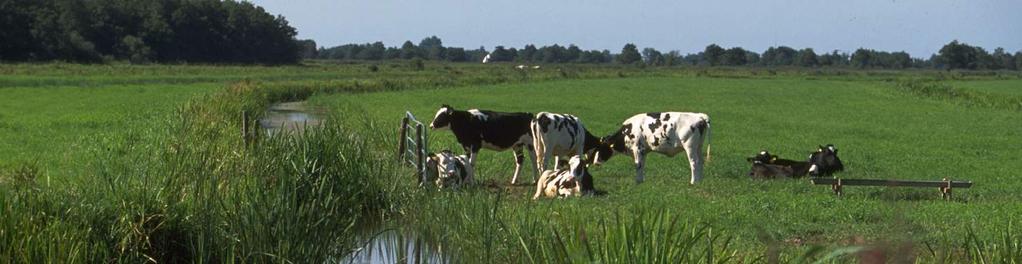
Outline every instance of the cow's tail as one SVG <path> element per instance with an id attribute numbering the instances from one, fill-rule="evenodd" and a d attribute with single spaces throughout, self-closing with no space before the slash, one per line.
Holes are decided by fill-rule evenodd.
<path id="1" fill-rule="evenodd" d="M 702 121 L 705 122 L 706 131 L 705 135 L 706 139 L 706 156 L 705 158 L 706 162 L 709 162 L 711 158 L 711 132 L 712 130 L 710 124 L 710 120 L 708 116 Z"/>

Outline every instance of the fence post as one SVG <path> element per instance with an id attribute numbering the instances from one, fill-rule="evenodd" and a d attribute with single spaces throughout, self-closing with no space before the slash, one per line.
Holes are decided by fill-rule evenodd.
<path id="1" fill-rule="evenodd" d="M 399 130 L 400 137 L 399 138 L 399 146 L 397 158 L 399 162 L 403 162 L 403 157 L 405 152 L 407 139 L 407 130 L 409 119 L 406 115 L 401 122 L 401 126 Z"/>
<path id="2" fill-rule="evenodd" d="M 416 125 L 416 142 L 416 146 L 417 152 L 416 150 L 417 161 L 416 165 L 417 171 L 416 175 L 420 184 L 422 183 L 423 173 L 425 168 L 424 167 L 424 153 L 423 142 L 421 141 L 423 133 L 423 127 L 421 123 Z"/>
<path id="3" fill-rule="evenodd" d="M 241 113 L 242 124 L 241 127 L 242 136 L 244 143 L 246 147 L 248 146 L 250 141 L 249 136 L 249 120 L 247 111 L 243 110 Z"/>

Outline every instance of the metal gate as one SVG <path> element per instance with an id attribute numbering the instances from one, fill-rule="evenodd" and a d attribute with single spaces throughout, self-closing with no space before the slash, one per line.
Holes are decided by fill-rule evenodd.
<path id="1" fill-rule="evenodd" d="M 416 168 L 416 175 L 417 181 L 421 184 L 423 180 L 426 164 L 426 160 L 428 153 L 428 140 L 427 131 L 422 123 L 416 119 L 411 112 L 406 111 L 405 115 L 402 119 L 400 129 L 400 133 L 398 155 L 398 161 L 403 164 L 408 164 Z"/>

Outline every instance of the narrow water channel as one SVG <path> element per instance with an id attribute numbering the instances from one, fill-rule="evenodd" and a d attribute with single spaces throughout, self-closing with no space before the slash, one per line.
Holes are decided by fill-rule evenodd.
<path id="1" fill-rule="evenodd" d="M 283 131 L 287 132 L 300 133 L 306 128 L 320 126 L 323 122 L 322 116 L 326 113 L 323 109 L 310 108 L 305 101 L 299 101 L 297 102 L 289 102 L 279 103 L 271 105 L 264 116 L 259 121 L 260 126 L 268 136 L 272 136 L 277 133 Z"/>
<path id="2" fill-rule="evenodd" d="M 451 260 L 442 247 L 428 241 L 413 233 L 391 228 L 387 229 L 369 228 L 371 230 L 362 230 L 363 234 L 358 239 L 360 247 L 356 248 L 353 252 L 343 257 L 339 263 L 450 263 Z"/>

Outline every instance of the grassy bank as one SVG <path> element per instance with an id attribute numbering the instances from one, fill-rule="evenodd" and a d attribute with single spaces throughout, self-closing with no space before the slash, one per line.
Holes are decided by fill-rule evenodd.
<path id="1" fill-rule="evenodd" d="M 952 80 L 969 84 L 1006 76 L 923 72 L 809 71 L 798 69 L 684 69 L 549 65 L 538 71 L 519 71 L 508 65 L 383 63 L 378 65 L 320 63 L 289 67 L 0 65 L 0 136 L 0 258 L 16 262 L 324 262 L 357 248 L 355 231 L 369 221 L 384 221 L 444 247 L 444 253 L 456 262 L 731 262 L 853 260 L 875 252 L 911 252 L 922 260 L 999 261 L 1019 257 L 1019 236 L 1006 226 L 1018 216 L 1014 183 L 1001 178 L 1018 167 L 1009 161 L 1019 150 L 1002 146 L 1018 144 L 1018 114 L 993 105 L 977 107 L 898 90 L 897 80 Z M 396 121 L 405 109 L 426 120 L 443 101 L 458 106 L 513 111 L 554 111 L 576 113 L 600 135 L 634 112 L 666 109 L 709 112 L 714 121 L 714 156 L 704 185 L 687 186 L 684 161 L 653 156 L 647 184 L 632 185 L 630 163 L 621 156 L 593 172 L 603 196 L 540 202 L 527 201 L 529 186 L 505 186 L 510 174 L 511 154 L 484 152 L 479 166 L 484 185 L 457 192 L 419 189 L 408 179 L 411 172 L 392 163 Z M 764 148 L 792 157 L 820 143 L 837 143 L 850 170 L 843 174 L 857 177 L 929 179 L 934 171 L 978 181 L 976 189 L 959 191 L 955 202 L 937 201 L 932 190 L 849 189 L 841 200 L 800 181 L 753 182 L 743 177 L 746 156 Z M 240 111 L 259 115 L 270 103 L 306 99 L 333 110 L 326 126 L 301 135 L 261 138 L 247 147 L 240 138 Z M 454 147 L 451 135 L 432 134 L 434 149 Z"/>

